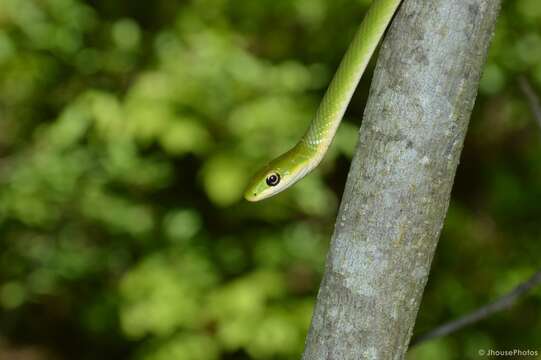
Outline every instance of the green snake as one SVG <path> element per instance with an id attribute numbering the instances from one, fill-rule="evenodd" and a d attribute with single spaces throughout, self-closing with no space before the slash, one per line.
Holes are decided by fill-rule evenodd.
<path id="1" fill-rule="evenodd" d="M 330 146 L 352 96 L 369 61 L 393 16 L 402 0 L 374 0 L 351 43 L 332 80 L 307 131 L 297 144 L 290 150 L 270 162 L 254 175 L 245 192 L 245 198 L 249 201 L 259 201 L 275 195 L 290 187 L 318 166 Z"/>

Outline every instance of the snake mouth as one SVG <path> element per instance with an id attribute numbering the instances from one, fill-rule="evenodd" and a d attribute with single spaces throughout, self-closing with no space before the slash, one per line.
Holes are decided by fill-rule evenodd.
<path id="1" fill-rule="evenodd" d="M 274 195 L 272 192 L 267 194 L 263 193 L 257 193 L 253 191 L 246 191 L 244 195 L 245 200 L 246 200 L 250 202 L 258 202 L 262 200 L 266 199 Z"/>
<path id="2" fill-rule="evenodd" d="M 263 190 L 256 188 L 248 188 L 244 193 L 244 199 L 250 202 L 258 202 L 273 196 L 275 193 L 272 188 L 264 189 Z"/>
<path id="3" fill-rule="evenodd" d="M 245 200 L 246 200 L 250 202 L 256 202 L 260 199 L 257 198 L 257 193 L 249 191 L 247 191 L 244 195 Z"/>

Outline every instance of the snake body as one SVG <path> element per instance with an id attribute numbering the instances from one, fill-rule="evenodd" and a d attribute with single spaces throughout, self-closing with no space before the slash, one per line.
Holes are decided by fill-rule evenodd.
<path id="1" fill-rule="evenodd" d="M 254 175 L 245 192 L 245 198 L 249 201 L 259 201 L 272 196 L 290 187 L 319 165 L 332 142 L 341 121 L 352 96 L 369 61 L 393 16 L 402 0 L 374 0 L 351 43 L 334 76 L 320 104 L 316 114 L 305 134 L 293 148 L 270 162 Z"/>

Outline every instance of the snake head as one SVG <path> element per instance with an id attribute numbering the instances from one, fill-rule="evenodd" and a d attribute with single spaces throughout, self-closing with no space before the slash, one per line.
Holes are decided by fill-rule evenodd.
<path id="1" fill-rule="evenodd" d="M 246 200 L 253 202 L 259 201 L 268 198 L 277 194 L 288 188 L 302 178 L 306 173 L 306 160 L 299 148 L 295 147 L 279 157 L 273 160 L 255 174 L 249 183 L 245 191 L 244 196 Z"/>
<path id="2" fill-rule="evenodd" d="M 289 173 L 284 170 L 285 168 L 278 165 L 276 160 L 274 160 L 256 173 L 251 180 L 245 191 L 244 196 L 246 200 L 253 202 L 262 200 L 272 196 L 282 191 L 288 187 L 287 184 Z"/>

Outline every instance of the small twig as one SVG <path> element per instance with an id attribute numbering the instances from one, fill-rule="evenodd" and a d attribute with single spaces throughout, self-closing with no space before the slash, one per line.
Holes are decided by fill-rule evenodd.
<path id="1" fill-rule="evenodd" d="M 470 325 L 486 318 L 495 313 L 509 308 L 523 295 L 536 286 L 541 284 L 541 269 L 524 282 L 516 287 L 510 292 L 495 301 L 484 306 L 458 319 L 439 326 L 432 330 L 412 340 L 410 348 L 426 341 L 436 338 L 448 335 Z"/>
<path id="2" fill-rule="evenodd" d="M 525 76 L 520 76 L 518 80 L 519 85 L 521 90 L 525 96 L 527 100 L 530 107 L 531 111 L 539 126 L 541 127 L 541 106 L 539 98 L 535 91 Z"/>

